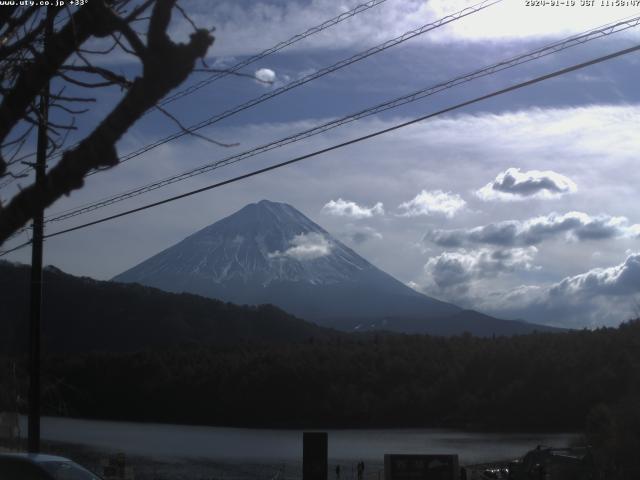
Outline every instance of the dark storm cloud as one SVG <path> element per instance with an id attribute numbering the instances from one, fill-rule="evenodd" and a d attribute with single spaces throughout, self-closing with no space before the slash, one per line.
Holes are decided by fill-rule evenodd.
<path id="1" fill-rule="evenodd" d="M 467 284 L 476 279 L 496 277 L 501 274 L 519 269 L 530 269 L 534 268 L 532 261 L 537 251 L 536 247 L 492 250 L 485 248 L 473 251 L 462 250 L 458 251 L 448 251 L 430 259 L 425 266 L 425 272 L 438 287 L 445 290 L 455 286 L 458 290 L 462 286 L 467 290 Z"/>
<path id="2" fill-rule="evenodd" d="M 519 168 L 510 168 L 497 175 L 495 179 L 476 192 L 477 196 L 484 200 L 501 200 L 505 201 L 532 198 L 555 198 L 565 194 L 577 192 L 577 186 L 572 180 L 565 176 L 550 170 L 545 171 L 533 170 L 521 172 Z"/>
<path id="3" fill-rule="evenodd" d="M 465 245 L 484 244 L 503 246 L 518 246 L 537 245 L 546 240 L 565 234 L 568 239 L 578 241 L 611 239 L 623 237 L 637 237 L 640 233 L 640 224 L 630 225 L 626 217 L 614 217 L 607 215 L 591 216 L 582 212 L 570 212 L 563 215 L 553 213 L 523 221 L 514 220 L 492 223 L 484 226 L 451 230 L 437 229 L 430 231 L 425 235 L 424 239 L 444 247 L 460 247 Z"/>

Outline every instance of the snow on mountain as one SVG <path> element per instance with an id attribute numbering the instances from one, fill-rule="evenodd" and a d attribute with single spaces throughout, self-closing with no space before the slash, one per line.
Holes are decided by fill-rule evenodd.
<path id="1" fill-rule="evenodd" d="M 239 280 L 245 283 L 259 283 L 264 286 L 276 281 L 306 282 L 314 285 L 333 284 L 346 280 L 356 271 L 375 268 L 294 208 L 286 204 L 264 201 L 248 205 L 236 213 L 188 237 L 181 242 L 113 279 L 117 281 L 136 281 L 141 283 L 156 276 L 165 274 L 186 275 L 216 284 L 222 284 Z"/>
<path id="2" fill-rule="evenodd" d="M 237 303 L 273 303 L 299 316 L 316 320 L 323 317 L 327 318 L 418 313 L 430 315 L 457 312 L 459 308 L 429 298 L 412 290 L 368 262 L 290 205 L 263 200 L 246 206 L 237 212 L 197 232 L 113 279 L 120 282 L 135 282 L 177 292 L 186 291 Z"/>
<path id="3" fill-rule="evenodd" d="M 134 282 L 174 292 L 188 292 L 239 304 L 273 304 L 301 318 L 348 330 L 365 328 L 369 325 L 378 325 L 382 328 L 416 332 L 433 330 L 434 322 L 441 322 L 440 329 L 456 333 L 463 317 L 468 331 L 468 314 L 457 306 L 433 299 L 413 290 L 368 262 L 290 205 L 263 200 L 246 206 L 237 212 L 199 231 L 114 278 L 118 282 Z M 510 322 L 512 328 L 521 333 L 523 322 Z"/>

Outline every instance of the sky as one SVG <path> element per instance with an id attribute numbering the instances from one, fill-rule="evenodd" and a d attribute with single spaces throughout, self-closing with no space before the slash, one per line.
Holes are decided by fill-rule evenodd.
<path id="1" fill-rule="evenodd" d="M 267 199 L 293 205 L 368 260 L 412 288 L 436 298 L 500 317 L 574 328 L 614 326 L 640 314 L 640 170 L 636 165 L 640 148 L 640 92 L 637 88 L 640 52 L 635 52 L 477 103 L 311 159 L 140 213 L 47 240 L 44 261 L 72 274 L 108 279 L 252 202 Z M 84 188 L 57 202 L 45 214 L 50 215 L 216 161 L 375 105 L 432 86 L 621 19 L 640 15 L 640 8 L 605 6 L 614 2 L 564 2 L 564 6 L 526 6 L 525 0 L 507 0 L 428 32 L 252 107 L 200 131 L 209 139 L 235 146 L 224 147 L 194 136 L 181 137 L 108 171 L 88 177 Z M 242 69 L 246 76 L 228 76 L 166 106 L 168 111 L 189 126 L 473 4 L 462 0 L 388 0 Z M 49 233 L 210 184 L 417 118 L 524 81 L 640 44 L 639 26 L 452 88 L 404 106 L 362 119 L 313 137 L 73 219 L 47 224 Z M 216 40 L 205 60 L 210 67 L 223 69 L 363 3 L 358 0 L 186 0 L 181 3 L 197 26 L 214 27 Z M 143 117 L 117 146 L 122 155 L 176 131 L 176 124 L 156 110 Z M 99 93 L 97 105 L 84 115 L 76 138 L 89 131 L 123 93 L 114 87 Z M 134 75 L 139 67 L 133 57 L 116 52 L 102 61 L 123 74 Z M 187 40 L 191 26 L 176 15 L 170 31 L 174 39 Z M 4 258 L 28 264 L 30 252 L 25 248 Z M 0 191 L 7 200 L 27 178 Z M 208 74 L 195 72 L 185 86 L 207 78 Z M 3 247 L 26 241 L 25 233 Z"/>

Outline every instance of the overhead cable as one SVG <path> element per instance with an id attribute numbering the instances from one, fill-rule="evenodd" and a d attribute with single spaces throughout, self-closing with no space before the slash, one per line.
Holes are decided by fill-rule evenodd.
<path id="1" fill-rule="evenodd" d="M 264 173 L 274 170 L 351 145 L 365 141 L 376 137 L 459 109 L 501 95 L 517 90 L 594 65 L 635 52 L 640 50 L 640 44 L 619 51 L 549 73 L 493 92 L 417 118 L 362 136 L 282 162 L 200 188 L 139 207 L 106 217 L 52 233 L 45 235 L 44 238 L 52 238 L 152 208 L 233 183 Z M 27 242 L 8 251 L 0 252 L 0 257 L 32 243 Z"/>
<path id="2" fill-rule="evenodd" d="M 53 214 L 45 221 L 50 222 L 61 221 L 99 209 L 158 189 L 241 161 L 246 159 L 299 141 L 325 132 L 338 127 L 424 98 L 465 83 L 526 63 L 599 38 L 640 25 L 640 15 L 630 19 L 607 25 L 566 39 L 526 53 L 471 72 L 420 90 L 342 117 L 232 156 L 206 164 L 182 173 L 115 195 Z"/>
<path id="3" fill-rule="evenodd" d="M 378 5 L 387 0 L 372 0 L 356 6 L 350 10 L 323 22 L 320 24 L 310 28 L 304 32 L 295 35 L 259 53 L 239 62 L 232 66 L 192 85 L 165 98 L 159 104 L 162 106 L 188 95 L 228 75 L 232 74 L 249 65 L 300 41 L 340 23 L 354 16 Z"/>
<path id="4" fill-rule="evenodd" d="M 190 134 L 257 105 L 305 84 L 395 46 L 411 39 L 478 12 L 503 1 L 504 0 L 486 0 L 444 17 L 434 22 L 426 24 L 376 46 L 307 75 L 234 107 L 188 127 L 124 155 L 120 159 L 120 165 L 153 149 L 182 137 Z M 86 175 L 89 176 L 102 170 L 94 170 Z"/>
<path id="5" fill-rule="evenodd" d="M 371 0 L 358 5 L 351 9 L 310 28 L 303 32 L 295 35 L 255 55 L 249 57 L 224 70 L 218 72 L 206 79 L 200 81 L 163 99 L 159 104 L 161 106 L 165 105 L 183 97 L 187 96 L 204 87 L 228 75 L 234 74 L 243 68 L 264 58 L 311 36 L 321 32 L 359 14 L 383 3 L 388 0 Z M 16 179 L 26 174 L 30 171 L 31 167 L 27 166 L 19 172 L 13 177 L 9 177 L 0 183 L 0 190 L 10 184 Z M 26 156 L 26 158 L 34 156 L 35 152 Z"/>

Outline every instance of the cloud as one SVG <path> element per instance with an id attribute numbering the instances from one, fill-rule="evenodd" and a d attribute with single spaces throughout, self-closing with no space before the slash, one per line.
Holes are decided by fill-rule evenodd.
<path id="1" fill-rule="evenodd" d="M 241 55 L 254 54 L 347 11 L 343 3 L 332 0 L 290 0 L 286 2 L 222 0 L 216 2 L 216 9 L 210 8 L 210 0 L 189 2 L 189 14 L 197 24 L 206 27 L 216 26 L 216 43 L 209 55 Z M 608 8 L 595 5 L 591 8 L 558 8 L 550 16 L 548 8 L 527 7 L 521 1 L 510 1 L 498 4 L 415 39 L 411 43 L 450 43 L 454 41 L 484 41 L 488 39 L 496 42 L 530 38 L 558 38 L 577 33 L 635 13 L 633 7 Z M 361 49 L 394 37 L 426 23 L 434 21 L 477 3 L 475 0 L 404 0 L 400 2 L 388 2 L 370 9 L 305 40 L 288 47 L 287 51 L 294 52 L 324 49 Z M 192 30 L 188 22 L 181 22 L 177 40 L 186 41 Z M 277 29 L 264 28 L 268 25 L 279 25 Z M 633 30 L 622 35 L 638 35 Z"/>
<path id="2" fill-rule="evenodd" d="M 311 27 L 344 12 L 344 7 L 331 0 L 325 0 L 277 2 L 254 0 L 250 2 L 240 2 L 236 0 L 223 0 L 216 3 L 216 9 L 210 9 L 209 2 L 192 2 L 190 13 L 196 24 L 216 27 L 216 52 L 225 55 L 240 55 L 253 54 L 307 30 Z M 286 50 L 295 51 L 324 48 L 340 48 L 341 44 L 348 47 L 365 44 L 365 34 L 374 35 L 376 39 L 382 36 L 381 32 L 375 30 L 388 22 L 381 8 L 374 8 L 362 15 L 356 15 L 348 28 L 343 24 L 331 28 L 325 33 L 310 36 L 308 40 L 295 43 Z M 391 12 L 392 17 L 399 20 L 400 12 Z M 279 29 L 268 29 L 266 25 L 279 25 Z M 181 30 L 188 31 L 185 25 Z"/>
<path id="3" fill-rule="evenodd" d="M 341 235 L 341 237 L 354 244 L 360 245 L 373 239 L 379 240 L 383 238 L 382 234 L 373 228 L 368 226 L 363 226 L 351 224 L 347 224 Z"/>
<path id="4" fill-rule="evenodd" d="M 357 219 L 370 218 L 376 215 L 384 215 L 384 210 L 383 205 L 380 201 L 371 207 L 360 206 L 356 202 L 343 200 L 340 197 L 337 201 L 331 200 L 322 207 L 322 212 L 330 215 L 346 217 Z"/>
<path id="5" fill-rule="evenodd" d="M 533 260 L 537 252 L 536 246 L 525 248 L 503 249 L 495 250 L 484 248 L 473 251 L 462 250 L 458 251 L 447 251 L 429 259 L 424 268 L 428 278 L 438 289 L 445 291 L 455 287 L 458 291 L 468 291 L 470 282 L 477 279 L 493 277 L 520 269 L 529 270 L 534 269 Z"/>
<path id="6" fill-rule="evenodd" d="M 441 35 L 447 39 L 455 38 L 471 40 L 486 40 L 501 41 L 517 39 L 547 37 L 558 37 L 577 33 L 636 13 L 631 4 L 612 9 L 597 1 L 589 8 L 582 7 L 554 9 L 551 16 L 548 8 L 529 7 L 524 1 L 506 1 L 471 16 L 463 22 L 456 22 Z M 427 2 L 428 8 L 424 9 L 430 14 L 440 16 L 475 4 L 475 0 L 440 0 Z"/>
<path id="7" fill-rule="evenodd" d="M 503 172 L 499 173 L 495 179 L 476 191 L 476 195 L 483 200 L 500 200 L 504 201 L 517 200 L 522 200 L 530 198 L 537 198 L 546 199 L 557 198 L 565 194 L 577 192 L 577 186 L 572 180 L 565 176 L 550 170 L 545 171 L 533 170 L 521 172 L 519 168 L 510 168 Z"/>
<path id="8" fill-rule="evenodd" d="M 640 253 L 631 253 L 622 264 L 606 268 L 596 268 L 584 273 L 566 278 L 549 289 L 549 297 L 560 297 L 570 295 L 578 295 L 582 297 L 600 296 L 604 295 L 609 296 L 634 295 L 640 293 Z"/>
<path id="9" fill-rule="evenodd" d="M 465 197 L 464 192 L 474 191 L 500 172 L 517 164 L 524 171 L 535 169 L 561 172 L 578 183 L 579 193 L 563 197 L 572 206 L 566 210 L 623 215 L 634 223 L 640 223 L 640 203 L 636 201 L 640 170 L 636 168 L 640 137 L 632 127 L 640 122 L 640 104 L 629 103 L 612 106 L 529 109 L 444 116 L 361 145 L 356 156 L 367 159 L 367 168 L 355 160 L 352 150 L 338 150 L 323 162 L 301 164 L 299 168 L 283 170 L 277 175 L 256 176 L 256 182 L 240 182 L 230 196 L 216 190 L 153 209 L 143 216 L 132 216 L 85 231 L 82 242 L 71 236 L 53 237 L 47 247 L 49 262 L 74 273 L 108 279 L 148 257 L 150 251 L 161 251 L 193 232 L 260 198 L 277 198 L 293 205 L 322 225 L 319 209 L 328 201 L 350 192 L 347 198 L 369 207 L 379 200 L 384 202 L 385 210 L 400 213 L 395 207 L 424 189 L 458 192 L 468 201 L 468 210 L 479 208 L 481 202 L 474 196 Z M 489 292 L 503 293 L 517 285 L 540 285 L 540 288 L 596 266 L 608 266 L 623 262 L 626 248 L 639 246 L 627 240 L 572 243 L 568 249 L 562 233 L 552 241 L 536 245 L 540 250 L 535 262 L 544 265 L 544 271 L 521 271 L 475 281 L 479 301 Z M 155 150 L 153 169 L 144 162 L 129 162 L 91 178 L 106 177 L 90 189 L 80 189 L 51 207 L 59 211 L 112 194 L 106 188 L 117 184 L 124 190 L 183 171 L 211 160 L 211 146 L 187 136 Z M 429 242 L 421 242 L 429 251 L 406 247 L 422 237 L 424 227 L 417 222 L 388 215 L 353 221 L 373 227 L 384 236 L 384 241 L 373 240 L 363 244 L 365 255 L 396 278 L 420 282 L 426 254 L 439 254 L 442 248 Z M 483 217 L 457 214 L 453 226 L 446 217 L 426 217 L 434 228 L 473 227 L 511 219 L 525 220 L 550 213 L 543 202 L 497 202 L 487 205 Z M 249 148 L 315 125 L 318 120 L 307 119 L 278 123 L 251 117 L 252 124 L 220 124 L 219 137 L 244 140 Z M 292 146 L 291 157 L 343 141 L 358 134 L 358 129 L 384 129 L 399 119 L 371 118 L 337 129 Z M 208 185 L 210 178 L 201 175 L 150 194 L 150 201 Z M 121 150 L 128 151 L 155 139 L 139 130 L 123 140 Z M 323 216 L 328 228 L 339 234 L 348 218 Z M 81 243 L 92 243 L 101 249 L 101 256 L 84 254 Z M 265 156 L 264 162 L 275 161 L 283 154 L 278 149 Z M 9 258 L 29 262 L 27 248 Z M 503 318 L 535 318 L 515 312 Z M 145 237 L 145 243 L 127 240 L 138 234 Z M 468 306 L 485 311 L 485 303 L 475 302 Z M 590 255 L 595 247 L 603 256 L 593 260 Z M 464 247 L 470 250 L 492 244 L 470 244 Z M 99 218 L 100 210 L 86 220 Z M 136 207 L 148 200 L 141 196 Z M 279 247 L 284 252 L 289 244 Z"/>
<path id="10" fill-rule="evenodd" d="M 581 274 L 566 277 L 560 281 L 548 287 L 520 287 L 524 294 L 520 297 L 510 298 L 514 295 L 510 293 L 504 300 L 511 301 L 511 306 L 506 301 L 501 307 L 511 308 L 513 312 L 527 319 L 548 319 L 565 326 L 594 327 L 605 325 L 616 325 L 638 315 L 637 298 L 640 291 L 640 252 L 631 252 L 622 263 L 606 268 L 595 268 Z"/>
<path id="11" fill-rule="evenodd" d="M 512 288 L 496 289 L 494 284 L 485 280 L 513 273 L 517 270 L 536 271 L 537 267 L 531 263 L 536 252 L 535 247 L 531 249 L 514 249 L 492 252 L 488 250 L 446 252 L 429 260 L 425 266 L 426 281 L 414 283 L 410 286 L 428 294 L 502 318 L 522 319 L 532 322 L 572 328 L 596 327 L 606 325 L 615 325 L 638 315 L 637 298 L 640 293 L 640 252 L 630 252 L 622 263 L 607 268 L 594 268 L 580 274 L 568 276 L 557 282 L 546 285 L 520 285 Z"/>
<path id="12" fill-rule="evenodd" d="M 513 311 L 517 312 L 514 316 L 520 316 L 519 311 L 525 310 L 531 305 L 539 301 L 545 294 L 547 290 L 544 286 L 534 285 L 520 285 L 504 292 L 493 292 L 485 296 L 483 301 L 479 302 L 478 307 L 483 306 L 494 310 L 505 311 Z M 532 321 L 540 321 L 540 318 L 533 318 Z M 506 316 L 509 317 L 508 313 Z"/>
<path id="13" fill-rule="evenodd" d="M 563 215 L 552 213 L 548 215 L 536 217 L 525 221 L 512 220 L 493 223 L 483 226 L 469 228 L 445 230 L 441 229 L 432 230 L 425 235 L 424 239 L 444 247 L 457 247 L 476 244 L 486 244 L 504 246 L 519 246 L 536 245 L 546 240 L 564 234 L 566 239 L 570 241 L 599 240 L 619 238 L 631 238 L 640 236 L 640 224 L 629 225 L 627 217 L 614 217 L 607 215 L 591 216 L 582 212 L 570 212 Z"/>
<path id="14" fill-rule="evenodd" d="M 314 232 L 296 235 L 290 242 L 290 248 L 283 252 L 278 251 L 268 254 L 269 258 L 279 258 L 288 257 L 299 261 L 312 260 L 329 255 L 331 253 L 332 245 L 324 235 Z"/>
<path id="15" fill-rule="evenodd" d="M 266 68 L 262 68 L 257 70 L 254 75 L 260 82 L 273 84 L 276 80 L 277 77 L 275 72 L 273 70 Z"/>
<path id="16" fill-rule="evenodd" d="M 442 214 L 448 217 L 452 217 L 467 204 L 458 194 L 454 194 L 440 190 L 429 191 L 423 190 L 411 200 L 400 204 L 398 208 L 405 211 L 400 216 L 412 217 L 419 216 L 425 216 L 433 214 Z"/>
<path id="17" fill-rule="evenodd" d="M 637 315 L 637 297 L 640 292 L 640 252 L 630 252 L 622 263 L 606 268 L 593 268 L 584 273 L 570 276 L 550 285 L 521 285 L 505 291 L 475 292 L 473 298 L 467 300 L 478 309 L 503 318 L 520 318 L 532 322 L 579 328 L 609 325 L 616 325 Z"/>

